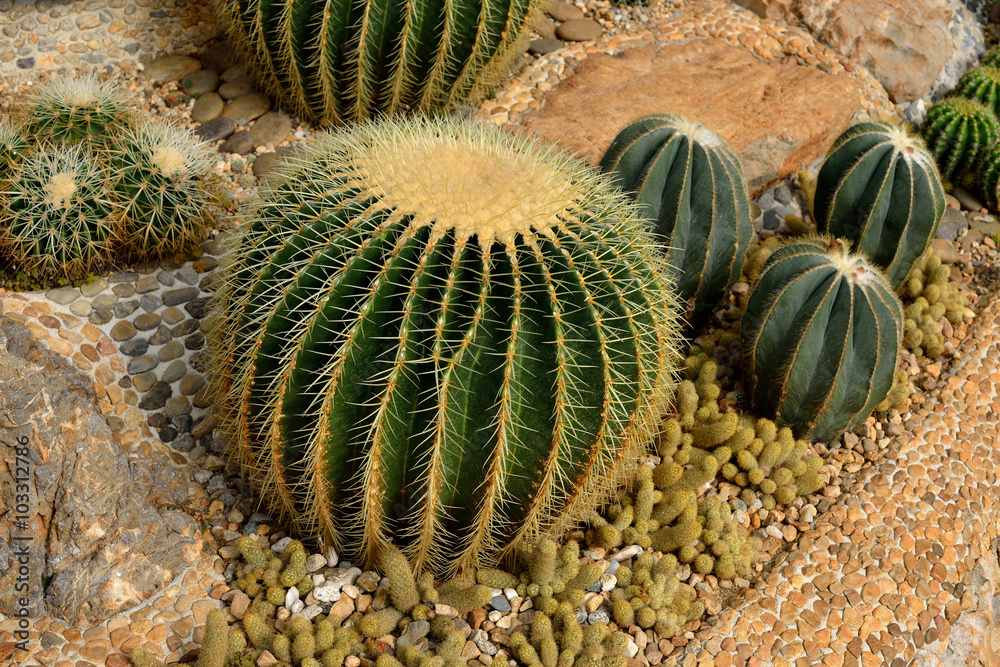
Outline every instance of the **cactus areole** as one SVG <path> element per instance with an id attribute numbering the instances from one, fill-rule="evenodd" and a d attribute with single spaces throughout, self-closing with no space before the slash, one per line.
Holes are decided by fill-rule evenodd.
<path id="1" fill-rule="evenodd" d="M 521 140 L 470 124 L 442 120 L 382 121 L 327 135 L 285 169 L 284 180 L 264 196 L 235 246 L 217 298 L 213 346 L 219 399 L 232 452 L 274 512 L 282 514 L 303 537 L 319 535 L 355 560 L 371 563 L 385 543 L 397 544 L 416 568 L 447 572 L 492 563 L 522 544 L 568 527 L 606 497 L 653 433 L 674 385 L 679 314 L 673 291 L 660 279 L 659 261 L 634 209 L 603 180 L 570 160 Z"/>
<path id="2" fill-rule="evenodd" d="M 826 442 L 861 424 L 890 392 L 902 339 L 903 308 L 884 275 L 861 255 L 851 253 L 845 241 L 817 237 L 783 247 L 772 254 L 753 285 L 742 322 L 745 379 L 753 408 L 762 416 L 775 419 L 779 425 L 790 427 L 797 436 Z"/>
<path id="3" fill-rule="evenodd" d="M 514 59 L 524 52 L 528 31 L 542 0 L 424 0 L 405 2 L 397 0 L 370 0 L 329 2 L 280 0 L 253 2 L 246 0 L 214 0 L 216 12 L 229 32 L 230 41 L 243 56 L 249 72 L 268 93 L 301 116 L 327 124 L 340 124 L 388 114 L 453 108 L 487 94 L 506 76 Z"/>

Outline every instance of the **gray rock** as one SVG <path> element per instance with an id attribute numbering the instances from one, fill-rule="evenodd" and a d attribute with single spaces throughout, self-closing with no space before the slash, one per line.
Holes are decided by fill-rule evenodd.
<path id="1" fill-rule="evenodd" d="M 136 283 L 135 288 L 136 293 L 141 294 L 145 294 L 157 290 L 159 286 L 159 282 L 154 274 L 141 277 Z"/>
<path id="2" fill-rule="evenodd" d="M 94 310 L 89 316 L 88 320 L 91 324 L 98 325 L 102 325 L 110 321 L 114 316 L 112 310 L 103 309 L 99 310 Z"/>
<path id="3" fill-rule="evenodd" d="M 162 306 L 162 297 L 158 294 L 145 294 L 140 298 L 139 303 L 140 307 L 148 313 L 152 313 L 157 310 Z"/>
<path id="4" fill-rule="evenodd" d="M 110 283 L 133 283 L 140 277 L 135 271 L 119 271 L 113 273 L 108 279 Z M 130 296 L 131 294 L 126 295 L 120 294 L 116 289 L 116 293 L 119 293 L 119 296 Z"/>
<path id="5" fill-rule="evenodd" d="M 130 300 L 128 301 L 119 301 L 114 308 L 114 315 L 120 319 L 125 318 L 137 309 L 139 304 L 137 300 Z"/>
<path id="6" fill-rule="evenodd" d="M 543 55 L 564 48 L 565 44 L 561 40 L 553 38 L 532 39 L 529 45 L 528 52 L 534 55 Z"/>
<path id="7" fill-rule="evenodd" d="M 165 362 L 174 360 L 183 356 L 184 348 L 182 344 L 178 341 L 174 340 L 165 345 L 158 351 L 157 356 L 159 360 Z"/>
<path id="8" fill-rule="evenodd" d="M 986 214 L 970 214 L 968 219 L 970 223 L 971 228 L 978 230 L 985 236 L 993 236 L 1000 233 L 1000 224 L 994 216 Z"/>
<path id="9" fill-rule="evenodd" d="M 156 277 L 159 283 L 164 286 L 169 287 L 175 285 L 175 279 L 173 275 L 168 271 L 159 271 Z"/>
<path id="10" fill-rule="evenodd" d="M 67 305 L 80 298 L 81 294 L 80 289 L 73 287 L 61 287 L 63 288 L 51 289 L 46 292 L 46 297 L 52 301 L 60 305 Z"/>
<path id="11" fill-rule="evenodd" d="M 188 434 L 179 434 L 170 444 L 174 450 L 181 452 L 190 452 L 194 447 L 194 439 Z"/>
<path id="12" fill-rule="evenodd" d="M 158 83 L 167 83 L 179 80 L 183 77 L 201 68 L 201 63 L 196 59 L 188 56 L 178 55 L 171 55 L 156 60 L 146 65 L 140 73 L 141 78 Z"/>
<path id="13" fill-rule="evenodd" d="M 163 345 L 170 342 L 173 337 L 170 331 L 169 327 L 161 324 L 157 329 L 157 330 L 149 339 L 150 344 L 157 345 Z"/>
<path id="14" fill-rule="evenodd" d="M 163 304 L 167 306 L 174 306 L 188 302 L 198 296 L 199 290 L 194 287 L 187 287 L 165 291 L 163 294 Z"/>
<path id="15" fill-rule="evenodd" d="M 46 537 L 34 540 L 24 563 L 29 591 L 27 612 L 31 618 L 55 617 L 70 625 L 98 626 L 112 616 L 152 597 L 197 559 L 202 549 L 197 526 L 189 515 L 157 507 L 186 503 L 187 475 L 169 462 L 134 452 L 119 452 L 97 405 L 92 379 L 72 368 L 68 362 L 35 341 L 28 328 L 0 316 L 0 412 L 7 417 L 0 422 L 0 452 L 11 465 L 0 466 L 0 507 L 15 508 L 16 457 L 30 460 L 33 500 L 25 531 L 8 522 L 0 526 L 0 563 L 17 563 L 15 538 L 25 534 Z M 15 586 L 18 569 L 9 567 L 0 574 L 0 613 L 13 617 L 19 606 Z M 21 452 L 14 443 L 25 443 Z"/>
<path id="16" fill-rule="evenodd" d="M 245 77 L 224 82 L 218 89 L 218 94 L 225 100 L 230 101 L 254 93 L 255 91 L 253 84 Z"/>
<path id="17" fill-rule="evenodd" d="M 512 610 L 510 603 L 504 595 L 499 595 L 492 598 L 489 605 L 494 609 L 504 613 L 509 612 Z"/>
<path id="18" fill-rule="evenodd" d="M 249 131 L 245 130 L 241 130 L 236 132 L 225 141 L 219 148 L 219 152 L 243 155 L 249 154 L 253 149 L 252 139 Z"/>
<path id="19" fill-rule="evenodd" d="M 114 294 L 102 294 L 93 299 L 91 303 L 94 310 L 109 310 L 113 308 L 117 302 L 119 297 Z"/>
<path id="20" fill-rule="evenodd" d="M 148 331 L 154 329 L 160 325 L 161 318 L 156 313 L 147 312 L 139 315 L 133 320 L 133 324 L 136 329 L 140 331 Z"/>
<path id="21" fill-rule="evenodd" d="M 257 155 L 252 168 L 254 176 L 266 182 L 273 180 L 275 176 L 275 170 L 282 161 L 283 155 L 277 152 L 268 152 Z"/>
<path id="22" fill-rule="evenodd" d="M 223 111 L 222 118 L 227 118 L 232 120 L 239 124 L 245 124 L 260 117 L 271 109 L 271 103 L 270 99 L 263 95 L 258 93 L 251 93 L 239 97 L 231 102 Z"/>
<path id="23" fill-rule="evenodd" d="M 115 295 L 121 298 L 131 298 L 135 293 L 135 288 L 133 283 L 117 283 L 112 289 Z"/>
<path id="24" fill-rule="evenodd" d="M 164 412 L 171 418 L 190 414 L 192 409 L 188 398 L 183 396 L 169 398 L 166 402 Z"/>
<path id="25" fill-rule="evenodd" d="M 116 341 L 127 341 L 136 335 L 137 331 L 135 327 L 130 322 L 124 321 L 120 321 L 113 327 L 110 333 L 111 338 Z"/>
<path id="26" fill-rule="evenodd" d="M 598 23 L 590 19 L 579 18 L 569 20 L 563 23 L 557 28 L 556 33 L 557 37 L 563 40 L 577 42 L 595 40 L 601 37 L 603 30 L 602 26 Z"/>
<path id="27" fill-rule="evenodd" d="M 206 313 L 209 297 L 200 297 L 190 300 L 184 307 L 191 317 L 199 319 L 203 318 Z"/>
<path id="28" fill-rule="evenodd" d="M 178 435 L 178 431 L 172 426 L 168 425 L 159 429 L 157 434 L 161 441 L 165 443 L 171 443 Z"/>
<path id="29" fill-rule="evenodd" d="M 564 0 L 551 0 L 545 6 L 544 10 L 546 14 L 557 21 L 564 22 L 571 20 L 584 18 L 584 12 L 574 5 Z"/>
<path id="30" fill-rule="evenodd" d="M 201 459 L 201 457 L 205 455 L 206 451 L 204 447 L 198 445 L 193 448 L 189 453 L 189 460 L 193 461 L 197 461 Z M 246 532 L 246 528 L 244 528 L 244 535 L 256 534 L 256 527 L 253 532 Z"/>
<path id="31" fill-rule="evenodd" d="M 778 203 L 787 205 L 792 202 L 792 196 L 791 191 L 788 185 L 783 183 L 774 188 L 774 198 Z"/>
<path id="32" fill-rule="evenodd" d="M 773 208 L 764 212 L 763 217 L 763 228 L 769 230 L 775 230 L 783 223 L 783 219 Z"/>
<path id="33" fill-rule="evenodd" d="M 226 40 L 221 40 L 204 49 L 199 55 L 199 59 L 203 68 L 220 74 L 226 71 L 236 63 L 236 57 Z"/>
<path id="34" fill-rule="evenodd" d="M 182 282 L 188 285 L 193 285 L 197 284 L 199 280 L 199 276 L 197 272 L 191 264 L 187 264 L 175 273 L 175 277 Z"/>
<path id="35" fill-rule="evenodd" d="M 170 383 L 174 382 L 184 377 L 187 373 L 187 367 L 184 361 L 178 359 L 171 362 L 161 374 L 161 380 Z"/>
<path id="36" fill-rule="evenodd" d="M 198 331 L 200 324 L 198 320 L 191 318 L 193 319 L 188 319 L 174 327 L 172 332 L 174 337 L 181 338 Z"/>
<path id="37" fill-rule="evenodd" d="M 194 96 L 198 96 L 215 91 L 219 84 L 219 74 L 210 70 L 202 69 L 193 72 L 185 76 L 181 82 L 182 90 L 189 95 Z"/>
<path id="38" fill-rule="evenodd" d="M 220 77 L 222 81 L 227 82 L 237 80 L 242 78 L 246 78 L 246 73 L 245 66 L 241 64 L 233 64 L 232 66 L 223 71 Z"/>
<path id="39" fill-rule="evenodd" d="M 181 433 L 190 433 L 193 423 L 193 417 L 189 414 L 179 414 L 171 418 L 172 425 Z M 187 404 L 187 410 L 190 411 L 190 404 Z"/>
<path id="40" fill-rule="evenodd" d="M 80 317 L 87 317 L 93 309 L 90 303 L 83 298 L 72 303 L 69 307 L 70 312 Z"/>
<path id="41" fill-rule="evenodd" d="M 134 375 L 150 371 L 158 365 L 158 360 L 154 357 L 150 355 L 145 355 L 132 359 L 127 366 L 127 371 L 130 375 Z"/>
<path id="42" fill-rule="evenodd" d="M 961 187 L 955 186 L 951 193 L 960 203 L 964 210 L 979 212 L 985 207 L 978 198 L 967 190 Z"/>
<path id="43" fill-rule="evenodd" d="M 200 332 L 196 332 L 184 340 L 184 347 L 188 350 L 199 350 L 203 348 L 205 344 L 205 336 Z"/>
<path id="44" fill-rule="evenodd" d="M 607 610 L 602 607 L 587 615 L 587 619 L 589 624 L 602 623 L 608 623 L 610 620 L 610 616 Z"/>
<path id="45" fill-rule="evenodd" d="M 954 209 L 948 207 L 945 211 L 944 215 L 939 225 L 936 237 L 950 241 L 956 241 L 969 227 L 969 222 L 965 215 Z"/>
<path id="46" fill-rule="evenodd" d="M 146 410 L 157 410 L 163 407 L 172 394 L 172 390 L 168 383 L 158 380 L 153 383 L 143 397 L 139 404 L 139 407 Z"/>
<path id="47" fill-rule="evenodd" d="M 171 306 L 166 308 L 160 313 L 161 317 L 166 324 L 174 325 L 183 320 L 185 316 L 183 312 L 175 307 Z"/>
<path id="48" fill-rule="evenodd" d="M 191 115 L 192 120 L 198 123 L 206 123 L 215 119 L 221 115 L 225 105 L 225 102 L 219 94 L 214 92 L 209 92 L 199 97 L 195 102 L 192 108 Z"/>
<path id="49" fill-rule="evenodd" d="M 119 347 L 120 352 L 126 356 L 137 357 L 145 354 L 149 346 L 149 341 L 142 338 L 134 338 L 122 342 Z"/>
<path id="50" fill-rule="evenodd" d="M 86 282 L 79 287 L 81 293 L 84 297 L 91 298 L 95 297 L 103 291 L 108 288 L 109 284 L 105 278 L 101 277 L 89 282 Z"/>
<path id="51" fill-rule="evenodd" d="M 211 120 L 201 124 L 193 133 L 203 142 L 212 142 L 227 138 L 236 130 L 236 122 L 230 118 L 220 116 Z"/>
<path id="52" fill-rule="evenodd" d="M 283 112 L 270 111 L 260 116 L 255 122 L 250 129 L 253 147 L 264 145 L 276 145 L 285 139 L 292 132 L 291 119 Z"/>
<path id="53" fill-rule="evenodd" d="M 201 388 L 205 386 L 206 382 L 200 375 L 187 375 L 180 381 L 179 388 L 180 392 L 184 395 L 192 395 L 198 392 Z"/>

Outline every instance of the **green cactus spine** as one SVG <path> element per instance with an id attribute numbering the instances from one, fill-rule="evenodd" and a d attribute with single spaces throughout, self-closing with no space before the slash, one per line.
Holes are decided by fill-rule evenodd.
<path id="1" fill-rule="evenodd" d="M 943 100 L 931 107 L 921 128 L 921 132 L 931 153 L 935 156 L 943 179 L 953 182 L 973 167 L 989 147 L 996 142 L 999 134 L 998 121 L 992 110 L 978 101 L 955 97 Z"/>
<path id="2" fill-rule="evenodd" d="M 0 116 L 0 179 L 7 177 L 20 163 L 28 150 L 29 145 L 19 128 L 8 116 Z"/>
<path id="3" fill-rule="evenodd" d="M 55 276 L 77 279 L 109 261 L 119 222 L 110 202 L 106 172 L 91 160 L 79 146 L 57 147 L 42 145 L 31 151 L 20 168 L 16 170 L 6 182 L 5 205 L 0 217 L 4 224 L 0 234 L 0 248 L 18 269 L 49 278 Z"/>
<path id="4" fill-rule="evenodd" d="M 828 441 L 865 420 L 888 393 L 892 385 L 903 333 L 903 310 L 898 298 L 883 274 L 860 255 L 852 254 L 843 241 L 817 237 L 785 246 L 771 256 L 752 287 L 742 322 L 745 377 L 752 407 L 759 413 L 811 439 Z"/>
<path id="5" fill-rule="evenodd" d="M 27 134 L 40 140 L 55 144 L 74 144 L 82 142 L 96 147 L 104 144 L 109 137 L 128 124 L 138 103 L 125 87 L 112 80 L 103 81 L 94 75 L 79 77 L 54 77 L 44 84 L 35 87 L 16 106 L 15 114 L 21 118 Z"/>
<path id="6" fill-rule="evenodd" d="M 955 91 L 958 95 L 967 99 L 976 100 L 984 104 L 996 114 L 1000 113 L 1000 69 L 995 66 L 980 66 L 966 72 L 960 79 Z"/>
<path id="7" fill-rule="evenodd" d="M 187 131 L 164 122 L 157 122 L 147 119 L 114 136 L 109 149 L 109 163 L 114 174 L 114 194 L 120 208 L 123 225 L 123 249 L 131 259 L 145 260 L 178 254 L 203 240 L 209 221 L 202 215 L 210 195 L 201 180 L 209 170 L 211 158 L 207 148 L 195 142 Z"/>
<path id="8" fill-rule="evenodd" d="M 268 92 L 303 117 L 329 124 L 357 121 L 383 114 L 451 108 L 484 95 L 506 75 L 512 61 L 523 51 L 523 42 L 541 0 L 443 2 L 439 0 L 405 3 L 376 0 L 332 3 L 277 1 L 258 5 L 240 0 L 215 0 L 217 13 L 227 27 L 231 41 L 244 56 L 250 73 Z"/>
<path id="9" fill-rule="evenodd" d="M 830 149 L 817 177 L 814 214 L 819 232 L 850 240 L 855 251 L 866 254 L 872 262 L 884 270 L 894 289 L 898 289 L 916 259 L 922 255 L 934 237 L 945 210 L 945 193 L 933 158 L 926 149 L 922 140 L 897 124 L 886 122 L 867 122 L 854 125 L 839 136 Z"/>
<path id="10" fill-rule="evenodd" d="M 556 533 L 588 514 L 626 474 L 627 464 L 650 439 L 671 391 L 678 357 L 676 297 L 661 277 L 659 263 L 643 222 L 607 182 L 570 159 L 484 127 L 450 119 L 372 122 L 323 137 L 285 172 L 285 181 L 266 195 L 235 247 L 216 300 L 213 345 L 220 410 L 238 462 L 265 492 L 271 507 L 303 534 L 316 534 L 356 561 L 370 563 L 381 544 L 397 543 L 416 570 L 458 571 L 489 564 L 547 533 Z"/>
<path id="11" fill-rule="evenodd" d="M 739 278 L 753 229 L 750 214 L 748 192 L 739 161 L 722 139 L 699 124 L 675 115 L 655 115 L 643 118 L 626 127 L 617 135 L 600 163 L 601 169 L 611 174 L 617 185 L 634 194 L 645 216 L 653 220 L 656 233 L 666 249 L 667 261 L 681 297 L 688 300 L 690 320 L 697 326 Z"/>

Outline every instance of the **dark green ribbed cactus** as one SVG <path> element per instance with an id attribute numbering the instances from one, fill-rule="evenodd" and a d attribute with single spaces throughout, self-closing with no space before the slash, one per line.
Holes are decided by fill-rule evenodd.
<path id="1" fill-rule="evenodd" d="M 358 2 L 293 2 L 286 0 L 252 3 L 241 0 L 214 0 L 217 12 L 228 29 L 231 42 L 244 54 L 248 69 L 264 89 L 301 116 L 327 124 L 338 124 L 388 114 L 451 108 L 484 95 L 505 76 L 515 58 L 523 51 L 523 42 L 541 0 L 479 0 L 399 2 L 395 0 L 362 0 Z"/>
<path id="2" fill-rule="evenodd" d="M 920 129 L 930 151 L 936 158 L 942 177 L 952 182 L 973 167 L 991 145 L 997 141 L 1000 126 L 992 110 L 980 102 L 959 97 L 951 97 L 931 106 Z"/>
<path id="3" fill-rule="evenodd" d="M 108 163 L 114 175 L 114 195 L 122 216 L 122 248 L 128 257 L 141 260 L 177 254 L 198 243 L 204 238 L 209 221 L 202 215 L 210 195 L 201 181 L 210 168 L 211 156 L 205 146 L 195 143 L 187 131 L 166 123 L 144 119 L 111 139 Z"/>
<path id="4" fill-rule="evenodd" d="M 854 125 L 839 136 L 830 149 L 818 174 L 814 203 L 814 216 L 819 231 L 849 240 L 856 251 L 866 254 L 872 262 L 884 270 L 894 289 L 898 289 L 916 259 L 922 255 L 933 239 L 945 210 L 945 195 L 933 157 L 926 149 L 922 140 L 897 124 L 886 122 L 867 122 Z"/>
<path id="5" fill-rule="evenodd" d="M 93 146 L 102 146 L 108 138 L 128 124 L 138 104 L 136 98 L 129 93 L 125 87 L 112 80 L 102 80 L 95 75 L 77 77 L 65 76 L 52 78 L 44 84 L 35 87 L 16 105 L 16 114 L 20 116 L 28 134 L 38 140 L 43 140 L 58 144 L 73 144 L 83 142 Z"/>
<path id="6" fill-rule="evenodd" d="M 978 189 L 986 201 L 987 206 L 995 212 L 1000 210 L 1000 147 L 993 145 L 985 154 L 980 164 Z"/>
<path id="7" fill-rule="evenodd" d="M 845 242 L 818 237 L 793 243 L 773 252 L 751 289 L 742 323 L 745 380 L 752 407 L 760 414 L 790 427 L 797 435 L 821 441 L 832 440 L 845 430 L 856 428 L 887 395 L 891 387 L 902 340 L 903 312 L 898 298 L 882 272 L 868 263 L 862 255 L 851 253 Z"/>
<path id="8" fill-rule="evenodd" d="M 79 278 L 110 260 L 118 219 L 110 200 L 110 189 L 106 172 L 81 146 L 57 147 L 42 145 L 29 152 L 21 166 L 15 169 L 5 184 L 4 196 L 0 198 L 0 255 L 12 261 L 14 266 L 35 276 Z"/>
<path id="9" fill-rule="evenodd" d="M 697 327 L 739 278 L 753 229 L 750 217 L 747 187 L 738 160 L 722 139 L 699 124 L 675 115 L 655 115 L 640 119 L 622 130 L 615 138 L 599 166 L 612 175 L 615 183 L 635 196 L 645 217 L 653 220 L 656 233 L 666 249 L 667 261 L 681 297 L 687 300 L 691 323 Z"/>
<path id="10" fill-rule="evenodd" d="M 961 97 L 981 102 L 996 114 L 1000 113 L 1000 68 L 993 66 L 981 66 L 968 71 L 960 79 L 955 91 Z"/>
<path id="11" fill-rule="evenodd" d="M 569 159 L 498 131 L 450 120 L 382 121 L 325 136 L 284 170 L 284 182 L 264 194 L 236 243 L 216 300 L 213 345 L 219 406 L 233 455 L 270 505 L 304 535 L 318 535 L 354 560 L 371 564 L 383 544 L 396 543 L 417 570 L 456 571 L 490 563 L 519 545 L 584 518 L 609 493 L 650 438 L 673 388 L 679 313 L 672 289 L 659 277 L 660 260 L 636 210 L 605 181 Z"/>

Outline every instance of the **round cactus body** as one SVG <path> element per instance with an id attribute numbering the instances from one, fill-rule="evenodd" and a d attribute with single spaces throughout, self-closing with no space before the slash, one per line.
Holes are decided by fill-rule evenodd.
<path id="1" fill-rule="evenodd" d="M 265 193 L 235 245 L 216 299 L 212 344 L 219 408 L 234 456 L 262 490 L 271 510 L 287 518 L 303 535 L 316 535 L 369 565 L 383 545 L 397 543 L 417 570 L 456 571 L 490 563 L 522 544 L 571 524 L 604 499 L 657 427 L 674 383 L 679 313 L 672 290 L 660 277 L 660 260 L 634 208 L 604 181 L 573 162 L 520 139 L 458 121 L 422 120 L 406 123 L 384 119 L 325 136 L 285 167 L 284 180 Z"/>
<path id="2" fill-rule="evenodd" d="M 995 145 L 988 150 L 983 159 L 979 173 L 979 189 L 985 200 L 988 207 L 994 211 L 1000 211 L 1000 149 Z"/>
<path id="3" fill-rule="evenodd" d="M 81 77 L 58 77 L 36 87 L 19 103 L 17 113 L 22 117 L 27 133 L 39 140 L 43 140 L 56 144 L 72 144 L 84 142 L 97 146 L 103 145 L 107 139 L 127 124 L 137 103 L 125 88 L 113 80 L 103 81 L 93 75 Z"/>
<path id="4" fill-rule="evenodd" d="M 524 40 L 542 0 L 451 2 L 436 0 L 406 3 L 384 0 L 326 3 L 279 0 L 263 3 L 248 3 L 243 0 L 215 0 L 217 12 L 227 27 L 231 42 L 244 56 L 249 71 L 265 90 L 299 115 L 326 124 L 339 124 L 392 113 L 449 109 L 487 94 L 505 75 L 514 59 L 523 52 Z"/>
<path id="5" fill-rule="evenodd" d="M 861 255 L 851 253 L 845 242 L 819 237 L 787 245 L 772 254 L 751 289 L 742 323 L 745 380 L 752 407 L 762 416 L 774 419 L 780 426 L 789 426 L 797 436 L 826 442 L 863 422 L 890 391 L 904 330 L 902 305 L 884 275 Z"/>
<path id="6" fill-rule="evenodd" d="M 0 121 L 0 179 L 6 177 L 22 160 L 29 147 L 28 143 L 18 127 L 6 116 L 1 116 Z"/>
<path id="7" fill-rule="evenodd" d="M 968 71 L 960 79 L 955 91 L 959 96 L 981 102 L 996 114 L 1000 114 L 1000 68 L 993 66 L 981 66 Z"/>
<path id="8" fill-rule="evenodd" d="M 959 97 L 953 97 L 941 101 L 929 109 L 921 131 L 929 149 L 936 158 L 942 177 L 952 182 L 971 168 L 997 140 L 1000 126 L 993 110 L 980 102 Z"/>
<path id="9" fill-rule="evenodd" d="M 945 210 L 945 194 L 934 160 L 919 137 L 912 135 L 900 126 L 886 122 L 869 122 L 853 125 L 834 142 L 818 175 L 814 206 L 814 214 L 819 232 L 849 240 L 856 251 L 866 254 L 872 262 L 884 270 L 894 289 L 898 289 L 916 259 L 922 255 L 933 239 Z"/>
<path id="10" fill-rule="evenodd" d="M 209 195 L 200 180 L 208 172 L 211 162 L 210 154 L 203 146 L 195 143 L 188 132 L 166 123 L 147 120 L 114 137 L 109 152 L 109 163 L 115 175 L 114 192 L 122 217 L 122 240 L 124 252 L 131 258 L 146 259 L 176 254 L 203 240 L 207 222 L 202 215 Z"/>
<path id="11" fill-rule="evenodd" d="M 109 200 L 109 189 L 106 172 L 78 146 L 53 147 L 42 145 L 30 152 L 7 180 L 6 207 L 0 214 L 4 224 L 0 246 L 17 268 L 31 273 L 74 279 L 109 261 L 117 220 Z"/>
<path id="12" fill-rule="evenodd" d="M 653 220 L 656 233 L 666 250 L 667 262 L 681 298 L 688 300 L 688 312 L 692 324 L 699 324 L 739 278 L 753 230 L 749 207 L 749 197 L 739 161 L 722 139 L 699 124 L 675 115 L 655 115 L 640 119 L 622 130 L 615 138 L 601 162 L 601 168 L 611 174 L 616 184 L 635 196 L 645 217 Z"/>

